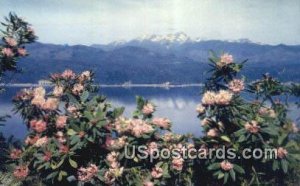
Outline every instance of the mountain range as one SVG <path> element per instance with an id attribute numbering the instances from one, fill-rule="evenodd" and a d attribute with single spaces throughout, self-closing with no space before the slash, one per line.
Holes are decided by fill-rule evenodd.
<path id="1" fill-rule="evenodd" d="M 23 72 L 18 74 L 9 74 L 6 78 L 9 82 L 28 83 L 36 83 L 38 80 L 47 78 L 49 74 L 62 71 L 67 68 L 79 72 L 85 70 L 93 70 L 96 75 L 96 83 L 119 84 L 129 81 L 133 83 L 158 83 L 171 82 L 172 84 L 191 83 L 199 83 L 203 82 L 207 75 L 209 50 L 213 50 L 217 52 L 228 52 L 234 56 L 235 61 L 249 60 L 246 64 L 245 73 L 250 80 L 258 79 L 263 73 L 269 73 L 283 81 L 300 81 L 300 45 L 291 46 L 282 44 L 278 45 L 271 45 L 258 43 L 254 43 L 246 39 L 234 41 L 208 40 L 192 39 L 184 33 L 177 33 L 164 36 L 158 35 L 145 36 L 128 41 L 123 41 L 113 42 L 105 45 L 95 44 L 90 46 L 80 45 L 60 45 L 41 43 L 35 43 L 28 46 L 29 56 L 21 60 L 19 64 Z"/>

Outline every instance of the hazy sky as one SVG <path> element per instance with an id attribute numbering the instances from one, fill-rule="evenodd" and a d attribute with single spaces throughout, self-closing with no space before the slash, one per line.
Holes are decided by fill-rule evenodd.
<path id="1" fill-rule="evenodd" d="M 117 40 L 128 40 L 148 34 L 164 34 L 180 32 L 184 32 L 192 38 L 213 39 L 234 39 L 247 38 L 255 42 L 259 42 L 271 44 L 277 44 L 281 43 L 290 44 L 300 44 L 300 0 L 0 0 L 0 12 L 2 17 L 7 15 L 9 11 L 13 11 L 31 23 L 32 23 L 41 42 L 65 44 L 83 44 L 106 43 Z"/>

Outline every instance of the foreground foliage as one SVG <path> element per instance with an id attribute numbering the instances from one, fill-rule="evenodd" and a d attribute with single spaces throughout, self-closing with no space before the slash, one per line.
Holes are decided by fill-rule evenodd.
<path id="1" fill-rule="evenodd" d="M 1 26 L 0 30 L 1 34 L 0 49 L 0 84 L 4 82 L 1 81 L 6 72 L 16 72 L 21 70 L 17 68 L 17 63 L 19 59 L 26 57 L 28 53 L 25 48 L 25 45 L 34 42 L 37 38 L 34 33 L 34 31 L 29 23 L 28 23 L 13 13 L 10 13 L 8 17 L 6 17 L 4 22 L 1 22 Z M 6 120 L 9 116 L 8 115 L 2 116 L 0 114 L 0 170 L 5 169 L 3 161 L 6 161 L 6 157 L 4 156 L 5 150 L 6 152 L 8 146 L 7 141 L 3 136 L 1 132 L 1 127 L 4 126 Z M 0 93 L 5 90 L 0 86 Z"/>
<path id="2" fill-rule="evenodd" d="M 69 184 L 132 185 L 218 185 L 229 184 L 242 185 L 265 184 L 285 184 L 291 180 L 287 173 L 295 173 L 293 179 L 297 176 L 296 172 L 299 164 L 299 132 L 297 126 L 287 117 L 288 109 L 288 104 L 280 100 L 292 94 L 294 88 L 283 84 L 267 75 L 261 79 L 247 86 L 244 78 L 238 75 L 244 63 L 234 63 L 231 55 L 223 54 L 220 58 L 213 54 L 211 59 L 212 75 L 207 81 L 201 103 L 197 107 L 198 116 L 201 120 L 204 136 L 200 138 L 195 138 L 189 135 L 180 135 L 170 132 L 171 122 L 168 118 L 155 117 L 154 113 L 156 108 L 154 104 L 137 96 L 137 108 L 130 119 L 123 116 L 124 108 L 115 108 L 107 102 L 105 97 L 97 95 L 93 82 L 93 74 L 89 70 L 77 75 L 71 70 L 51 75 L 50 79 L 54 86 L 48 92 L 42 87 L 22 90 L 14 99 L 16 112 L 21 114 L 29 130 L 24 146 L 20 148 L 13 148 L 10 152 L 10 163 L 14 166 L 13 175 L 24 183 L 30 183 L 34 177 L 39 177 L 44 184 Z M 129 158 L 125 157 L 125 153 L 133 154 L 135 147 L 146 145 L 145 154 L 155 156 L 158 150 L 167 149 L 176 150 L 178 156 L 167 158 L 160 156 L 156 159 L 142 158 L 137 154 Z M 256 159 L 254 157 L 244 158 L 243 151 L 249 148 L 251 153 L 256 148 L 262 149 L 262 153 L 266 153 L 265 149 L 275 149 L 277 159 L 266 154 Z M 204 158 L 198 159 L 184 158 L 184 152 L 195 147 L 201 151 Z M 218 149 L 232 150 L 235 154 L 236 158 L 230 158 L 230 153 L 220 158 L 218 154 Z M 247 92 L 253 96 L 247 95 L 244 99 L 242 92 Z M 209 148 L 215 150 L 207 157 Z"/>

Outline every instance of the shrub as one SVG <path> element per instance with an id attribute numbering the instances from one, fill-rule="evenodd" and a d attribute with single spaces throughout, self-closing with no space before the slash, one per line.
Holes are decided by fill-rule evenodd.
<path id="1" fill-rule="evenodd" d="M 76 75 L 71 69 L 58 74 L 51 74 L 50 79 L 53 84 L 53 89 L 47 92 L 43 87 L 37 87 L 33 89 L 25 89 L 18 93 L 14 100 L 16 111 L 22 115 L 29 131 L 23 148 L 17 149 L 12 149 L 10 155 L 12 164 L 15 168 L 13 172 L 16 178 L 27 183 L 38 177 L 44 184 L 119 185 L 220 185 L 287 184 L 297 180 L 299 164 L 299 132 L 297 126 L 287 117 L 288 111 L 288 104 L 280 100 L 294 94 L 296 85 L 290 86 L 281 83 L 268 75 L 264 75 L 262 79 L 247 85 L 246 78 L 239 75 L 245 62 L 235 63 L 232 56 L 224 53 L 220 58 L 213 54 L 210 60 L 212 68 L 211 75 L 204 88 L 202 100 L 196 109 L 201 120 L 204 136 L 200 138 L 196 138 L 190 135 L 179 135 L 171 132 L 171 121 L 166 118 L 158 118 L 153 115 L 156 109 L 154 103 L 137 96 L 137 108 L 131 119 L 123 116 L 124 108 L 115 108 L 107 102 L 105 97 L 97 95 L 96 88 L 92 85 L 93 79 L 93 72 L 87 71 Z M 141 158 L 140 154 L 134 154 L 135 148 L 145 145 L 144 155 L 156 156 L 158 152 L 167 149 L 176 151 L 177 155 L 170 158 Z M 184 152 L 195 147 L 206 157 L 202 159 L 184 158 Z M 260 158 L 242 156 L 246 148 L 252 153 L 257 149 L 263 150 Z M 227 153 L 223 157 L 218 156 L 218 149 L 225 149 Z M 267 155 L 268 149 L 272 149 L 276 158 Z M 207 153 L 213 148 L 213 153 Z M 294 176 L 289 178 L 288 173 Z M 236 156 L 232 159 L 232 153 Z"/>
<path id="2" fill-rule="evenodd" d="M 3 27 L 0 31 L 2 35 L 1 34 L 0 49 L 0 83 L 2 83 L 2 79 L 6 72 L 10 71 L 13 72 L 19 71 L 17 67 L 17 61 L 22 58 L 28 55 L 28 53 L 25 48 L 25 45 L 33 42 L 38 38 L 34 35 L 34 31 L 29 23 L 20 18 L 14 13 L 10 13 L 8 17 L 5 18 L 5 22 L 0 22 Z M 0 148 L 1 152 L 0 157 L 0 170 L 4 169 L 4 162 L 6 161 L 5 152 L 7 146 L 9 142 L 4 138 L 1 132 L 1 128 L 4 124 L 6 120 L 9 116 L 8 115 L 4 116 L 0 116 Z M 0 86 L 0 94 L 3 90 Z"/>

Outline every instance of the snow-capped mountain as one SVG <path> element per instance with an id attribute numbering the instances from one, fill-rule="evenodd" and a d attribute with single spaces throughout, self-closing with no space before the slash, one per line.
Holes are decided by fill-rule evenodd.
<path id="1" fill-rule="evenodd" d="M 190 37 L 186 34 L 183 32 L 179 32 L 174 34 L 161 35 L 157 35 L 153 34 L 154 35 L 146 35 L 142 37 L 133 40 L 135 40 L 141 42 L 147 41 L 163 43 L 183 43 L 191 41 Z"/>
<path id="2" fill-rule="evenodd" d="M 123 46 L 145 46 L 154 45 L 157 47 L 163 47 L 167 49 L 172 47 L 173 46 L 177 47 L 178 46 L 186 44 L 190 44 L 204 42 L 214 41 L 218 41 L 232 43 L 250 43 L 254 44 L 263 45 L 263 43 L 254 42 L 246 38 L 237 39 L 233 40 L 213 40 L 206 38 L 200 37 L 194 38 L 190 38 L 186 33 L 182 32 L 176 32 L 178 33 L 164 35 L 154 34 L 150 35 L 146 35 L 128 41 L 124 40 L 115 41 L 110 43 L 106 46 L 110 48 L 117 48 Z"/>
<path id="3" fill-rule="evenodd" d="M 116 41 L 109 43 L 108 46 L 115 47 L 129 45 L 134 45 L 153 44 L 158 45 L 156 44 L 169 46 L 175 44 L 173 45 L 183 44 L 189 42 L 193 42 L 193 41 L 188 35 L 183 32 L 176 32 L 178 33 L 164 35 L 160 35 L 154 34 L 150 35 L 146 35 L 127 41 L 124 40 Z"/>

